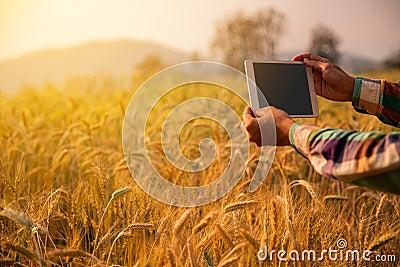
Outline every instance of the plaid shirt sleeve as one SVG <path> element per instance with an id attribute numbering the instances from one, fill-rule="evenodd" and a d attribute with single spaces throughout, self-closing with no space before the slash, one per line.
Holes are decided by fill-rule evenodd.
<path id="1" fill-rule="evenodd" d="M 320 128 L 311 124 L 297 121 L 290 129 L 290 143 L 296 150 L 309 160 L 316 171 L 324 176 L 383 191 L 395 193 L 400 193 L 400 132 L 387 133 L 381 132 L 363 132 L 326 128 Z M 362 78 L 357 78 L 353 100 L 353 106 L 361 111 L 376 115 L 383 122 L 393 125 L 398 126 L 400 121 L 399 112 L 399 92 L 400 84 L 391 83 L 380 80 L 373 80 Z"/>
<path id="2" fill-rule="evenodd" d="M 387 81 L 356 77 L 352 101 L 353 106 L 356 111 L 363 113 L 368 113 L 377 116 L 382 122 L 396 127 L 400 127 L 400 83 L 394 83 Z"/>

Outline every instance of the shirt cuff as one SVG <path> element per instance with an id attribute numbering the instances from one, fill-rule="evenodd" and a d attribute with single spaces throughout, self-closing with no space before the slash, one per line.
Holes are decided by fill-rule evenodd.
<path id="1" fill-rule="evenodd" d="M 369 114 L 379 116 L 382 111 L 382 100 L 384 85 L 384 80 L 373 79 L 357 77 L 355 81 L 354 89 L 353 93 L 352 102 L 353 107 L 357 110 L 362 110 L 368 112 Z"/>
<path id="2" fill-rule="evenodd" d="M 290 129 L 289 133 L 289 137 L 290 143 L 292 146 L 294 148 L 301 154 L 305 157 L 308 158 L 308 140 L 311 134 L 314 130 L 316 130 L 320 129 L 320 128 L 310 123 L 302 122 L 303 121 L 298 121 L 293 124 Z"/>

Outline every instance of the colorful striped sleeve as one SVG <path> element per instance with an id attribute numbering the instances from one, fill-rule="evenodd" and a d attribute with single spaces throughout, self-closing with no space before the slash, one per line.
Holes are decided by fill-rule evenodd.
<path id="1" fill-rule="evenodd" d="M 353 94 L 352 103 L 355 110 L 362 113 L 368 113 L 377 116 L 382 122 L 396 127 L 400 127 L 400 83 L 395 83 L 384 80 L 380 80 L 357 77 L 355 83 Z"/>
<path id="2" fill-rule="evenodd" d="M 290 143 L 296 150 L 309 160 L 316 171 L 324 176 L 383 191 L 395 193 L 400 193 L 400 132 L 387 133 L 381 132 L 361 132 L 327 128 L 322 129 L 310 124 L 302 122 L 297 122 L 290 128 Z M 352 101 L 353 106 L 356 111 L 377 116 L 383 122 L 396 127 L 400 127 L 400 83 L 394 83 L 383 80 L 378 80 L 356 77 Z"/>
<path id="3" fill-rule="evenodd" d="M 297 122 L 290 128 L 290 142 L 293 147 L 310 161 L 311 164 L 317 172 L 327 177 L 353 183 L 354 184 L 364 186 L 383 191 L 395 193 L 400 193 L 400 133 L 396 132 L 388 134 L 381 132 L 361 132 L 326 128 L 322 129 L 310 124 L 302 122 Z"/>

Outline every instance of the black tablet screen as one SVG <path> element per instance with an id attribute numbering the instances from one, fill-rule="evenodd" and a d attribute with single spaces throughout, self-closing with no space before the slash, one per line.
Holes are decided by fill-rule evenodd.
<path id="1" fill-rule="evenodd" d="M 312 108 L 305 64 L 266 63 L 253 63 L 255 79 L 256 84 L 264 95 L 269 105 L 274 106 L 285 111 L 290 115 L 312 115 Z M 267 106 L 262 96 L 258 95 L 259 104 L 260 108 Z"/>

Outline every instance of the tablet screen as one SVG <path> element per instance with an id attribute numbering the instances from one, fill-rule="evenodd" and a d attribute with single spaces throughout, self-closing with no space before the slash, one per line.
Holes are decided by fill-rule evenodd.
<path id="1" fill-rule="evenodd" d="M 310 97 L 306 68 L 304 64 L 267 63 L 260 63 L 254 62 L 253 65 L 254 70 L 255 82 L 264 95 L 269 105 L 274 106 L 285 111 L 291 115 L 302 115 L 313 114 L 312 105 Z M 259 104 L 260 108 L 267 106 L 262 96 L 258 95 Z"/>

